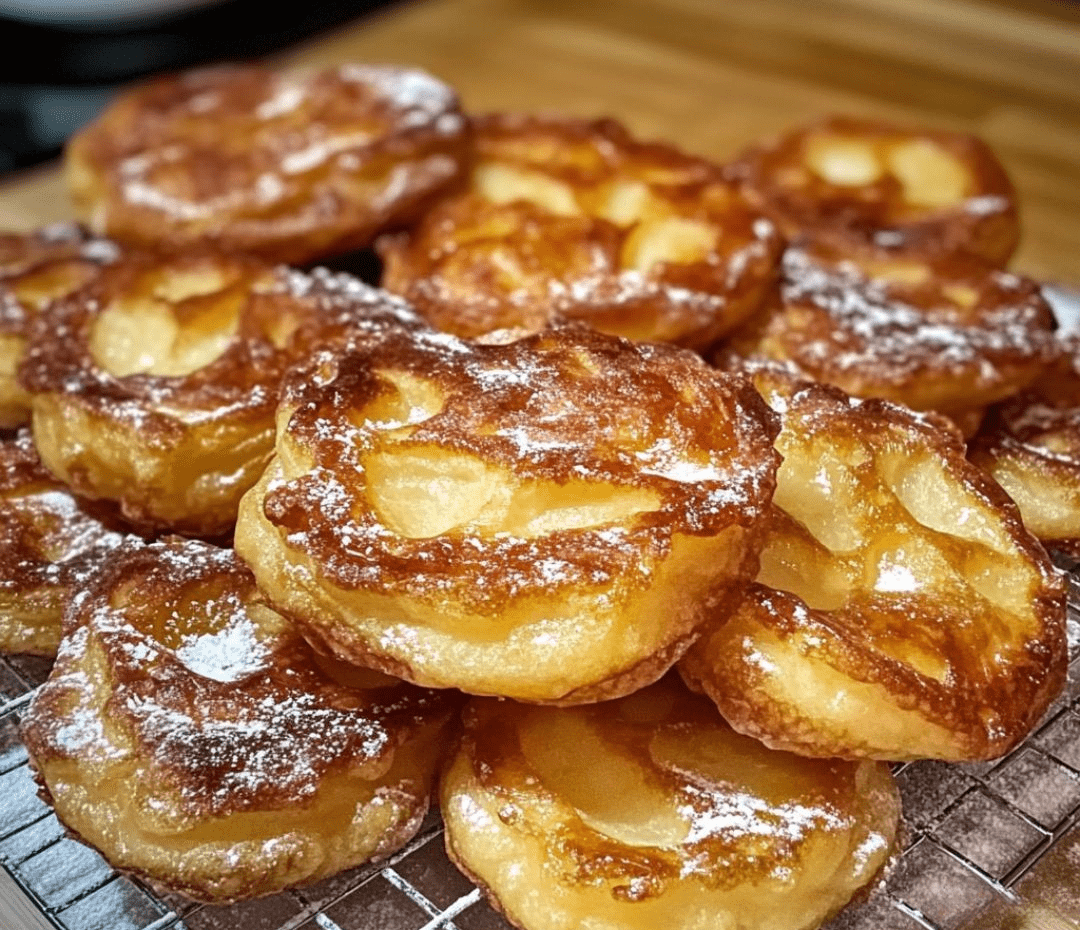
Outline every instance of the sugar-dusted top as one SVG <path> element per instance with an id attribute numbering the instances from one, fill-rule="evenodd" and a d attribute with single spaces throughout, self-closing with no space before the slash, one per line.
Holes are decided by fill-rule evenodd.
<path id="1" fill-rule="evenodd" d="M 425 325 L 403 301 L 346 275 L 319 269 L 307 273 L 270 265 L 248 257 L 193 250 L 169 256 L 130 250 L 108 267 L 90 287 L 57 304 L 36 321 L 19 375 L 21 384 L 32 394 L 62 394 L 67 401 L 102 418 L 125 422 L 164 443 L 190 425 L 214 421 L 247 421 L 272 418 L 281 380 L 288 368 L 324 344 L 369 327 Z"/>
<path id="2" fill-rule="evenodd" d="M 223 66 L 162 78 L 120 96 L 104 113 L 71 141 L 67 151 L 68 180 L 78 209 L 95 226 L 128 242 L 181 244 L 203 239 L 278 260 L 299 262 L 366 244 L 383 226 L 409 217 L 433 194 L 459 175 L 468 140 L 468 126 L 453 89 L 418 69 L 384 65 L 348 64 L 320 70 L 274 70 L 259 66 Z"/>
<path id="3" fill-rule="evenodd" d="M 384 329 L 318 356 L 286 380 L 279 417 L 278 478 L 268 486 L 263 510 L 291 547 L 305 552 L 336 585 L 435 597 L 453 587 L 457 601 L 494 611 L 508 597 L 577 583 L 592 586 L 613 574 L 641 572 L 666 551 L 674 534 L 713 536 L 732 526 L 753 527 L 770 499 L 776 466 L 773 417 L 746 380 L 710 369 L 695 354 L 668 346 L 636 343 L 565 325 L 507 344 L 470 344 L 439 332 Z M 421 475 L 411 487 L 411 512 L 452 485 L 449 501 L 477 500 L 481 503 L 458 516 L 438 517 L 435 531 L 403 529 L 387 518 L 386 487 L 411 469 Z"/>
<path id="4" fill-rule="evenodd" d="M 139 786 L 160 814 L 183 823 L 194 817 L 216 817 L 247 810 L 273 810 L 304 802 L 318 790 L 321 778 L 335 771 L 367 772 L 373 780 L 381 775 L 397 747 L 422 725 L 449 717 L 455 699 L 376 675 L 355 687 L 330 675 L 291 625 L 265 605 L 248 570 L 232 553 L 200 542 L 176 538 L 122 553 L 72 605 L 55 672 L 39 693 L 24 720 L 24 736 L 35 759 L 137 760 L 150 781 Z M 90 672 L 90 662 L 103 662 L 104 677 Z M 109 719 L 107 727 L 99 712 L 104 700 Z"/>

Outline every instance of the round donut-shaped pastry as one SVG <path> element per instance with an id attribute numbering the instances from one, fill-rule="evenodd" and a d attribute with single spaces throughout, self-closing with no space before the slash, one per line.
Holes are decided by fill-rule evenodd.
<path id="1" fill-rule="evenodd" d="M 1074 332 L 1061 337 L 1062 358 L 1027 390 L 992 409 L 969 449 L 969 458 L 993 476 L 1017 503 L 1027 528 L 1047 546 L 1080 557 L 1080 334 Z"/>
<path id="2" fill-rule="evenodd" d="M 882 869 L 897 837 L 900 803 L 889 769 L 883 763 L 809 759 L 773 750 L 730 729 L 707 701 L 688 692 L 676 679 L 668 678 L 627 698 L 584 707 L 554 709 L 474 698 L 466 710 L 464 739 L 441 781 L 440 795 L 449 854 L 514 924 L 526 930 L 699 930 L 734 927 L 744 930 L 810 930 L 841 908 Z"/>
<path id="3" fill-rule="evenodd" d="M 70 608 L 56 665 L 23 717 L 23 735 L 37 778 L 62 823 L 77 837 L 98 849 L 115 868 L 141 876 L 159 887 L 200 900 L 223 903 L 274 893 L 394 852 L 416 832 L 427 809 L 437 767 L 445 751 L 457 703 L 452 693 L 425 691 L 366 670 L 347 670 L 317 657 L 289 623 L 265 604 L 249 572 L 230 552 L 199 541 L 174 539 L 121 553 Z"/>
<path id="4" fill-rule="evenodd" d="M 72 224 L 59 224 L 32 234 L 0 233 L 0 429 L 14 428 L 29 422 L 30 402 L 25 391 L 17 383 L 16 372 L 24 353 L 31 320 L 44 306 L 81 288 L 95 277 L 100 266 L 115 259 L 117 248 L 106 240 L 91 237 L 81 228 Z"/>
<path id="5" fill-rule="evenodd" d="M 522 327 L 534 332 L 556 317 L 581 320 L 599 330 L 636 339 L 672 342 L 699 349 L 735 327 L 756 309 L 775 274 L 782 242 L 777 231 L 712 164 L 666 145 L 639 143 L 617 122 L 494 115 L 475 120 L 475 163 L 467 189 L 448 198 L 431 210 L 414 230 L 382 238 L 376 245 L 384 261 L 384 286 L 405 296 L 439 328 L 470 339 L 492 330 Z"/>
<path id="6" fill-rule="evenodd" d="M 62 634 L 62 616 L 68 601 L 84 587 L 87 581 L 121 543 L 135 544 L 139 539 L 121 528 L 109 515 L 92 510 L 80 502 L 41 465 L 28 431 L 9 439 L 0 439 L 0 652 L 54 656 Z"/>
<path id="7" fill-rule="evenodd" d="M 727 167 L 728 176 L 739 181 L 755 203 L 777 222 L 787 237 L 830 245 L 848 253 L 925 259 L 944 254 L 968 254 L 1003 268 L 1016 246 L 1020 234 L 1015 192 L 1007 174 L 990 148 L 977 137 L 961 133 L 909 129 L 871 120 L 835 117 L 796 130 L 753 148 Z"/>
<path id="8" fill-rule="evenodd" d="M 37 317 L 19 379 L 32 398 L 34 436 L 44 464 L 83 497 L 116 501 L 126 519 L 143 527 L 211 537 L 231 530 L 240 497 L 259 477 L 272 452 L 277 394 L 285 371 L 323 343 L 368 325 L 423 325 L 419 317 L 397 299 L 345 276 L 274 269 L 248 257 L 191 252 L 164 257 L 149 253 L 128 254 L 103 270 L 93 285 Z"/>
<path id="9" fill-rule="evenodd" d="M 65 159 L 67 183 L 78 215 L 96 229 L 126 243 L 180 249 L 198 243 L 294 264 L 368 245 L 378 232 L 413 219 L 439 191 L 459 177 L 468 144 L 467 124 L 452 89 L 420 70 L 388 66 L 348 64 L 318 71 L 275 71 L 256 66 L 217 67 L 160 79 L 120 96 L 104 113 L 69 142 Z"/>
<path id="10" fill-rule="evenodd" d="M 1059 354 L 1054 316 L 1035 281 L 959 258 L 931 260 L 848 261 L 829 249 L 791 248 L 784 254 L 781 284 L 767 300 L 764 310 L 731 339 L 728 346 L 738 354 L 791 362 L 809 378 L 835 385 L 855 396 L 887 399 L 918 410 L 944 413 L 963 425 L 976 426 L 982 409 L 1028 386 Z"/>
<path id="11" fill-rule="evenodd" d="M 577 703 L 617 696 L 658 678 L 680 655 L 710 611 L 753 574 L 760 518 L 769 504 L 776 464 L 773 417 L 745 378 L 717 373 L 688 351 L 658 344 L 635 343 L 568 325 L 506 344 L 469 344 L 438 332 L 387 330 L 339 351 L 322 353 L 287 381 L 279 414 L 276 457 L 241 505 L 235 543 L 274 605 L 304 624 L 307 634 L 339 657 L 422 684 L 538 702 Z"/>
<path id="12" fill-rule="evenodd" d="M 975 760 L 1000 756 L 1024 738 L 1064 684 L 1067 659 L 1064 588 L 1044 550 L 1024 528 L 1016 507 L 995 482 L 965 459 L 962 436 L 941 417 L 917 414 L 886 401 L 857 401 L 834 388 L 797 380 L 773 368 L 761 368 L 754 381 L 784 422 L 776 445 L 782 455 L 769 533 L 761 555 L 759 574 L 736 611 L 711 625 L 685 655 L 679 668 L 690 685 L 707 693 L 734 728 L 776 747 L 810 755 L 854 758 Z"/>

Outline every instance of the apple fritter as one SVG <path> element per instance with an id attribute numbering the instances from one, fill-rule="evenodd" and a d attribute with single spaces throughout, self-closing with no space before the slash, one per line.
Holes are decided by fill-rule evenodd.
<path id="1" fill-rule="evenodd" d="M 809 930 L 837 911 L 881 870 L 897 837 L 900 799 L 887 767 L 880 763 L 809 759 L 773 750 L 732 731 L 709 704 L 670 678 L 627 698 L 586 707 L 562 709 L 474 699 L 467 708 L 464 740 L 444 776 L 440 790 L 448 853 L 514 924 L 527 930 L 578 930 L 582 927 L 627 930 L 701 930 L 731 926 L 746 930 Z"/>
<path id="2" fill-rule="evenodd" d="M 424 691 L 372 672 L 343 669 L 318 657 L 287 621 L 265 605 L 251 576 L 230 551 L 176 538 L 120 554 L 70 609 L 57 663 L 24 715 L 22 733 L 40 784 L 67 830 L 99 850 L 114 867 L 199 900 L 223 903 L 274 893 L 396 851 L 418 830 L 458 707 L 453 694 Z"/>
<path id="3" fill-rule="evenodd" d="M 115 259 L 118 250 L 110 241 L 92 237 L 81 228 L 72 224 L 59 224 L 31 234 L 0 233 L 0 429 L 14 428 L 29 422 L 30 400 L 17 383 L 16 372 L 24 353 L 31 321 L 42 307 L 79 289 L 95 277 L 100 266 Z"/>
<path id="4" fill-rule="evenodd" d="M 121 543 L 136 544 L 139 538 L 125 531 L 111 516 L 80 502 L 41 465 L 28 432 L 23 431 L 12 439 L 0 439 L 0 652 L 54 656 L 61 637 L 63 612 L 68 601 L 81 590 L 94 571 L 108 560 Z"/>
<path id="5" fill-rule="evenodd" d="M 1003 167 L 988 146 L 974 135 L 909 129 L 871 120 L 835 117 L 790 132 L 751 149 L 726 168 L 729 176 L 740 182 L 756 204 L 778 223 L 787 237 L 832 246 L 850 254 L 923 260 L 945 255 L 967 254 L 1003 268 L 1017 245 L 1019 228 L 1015 191 Z"/>
<path id="6" fill-rule="evenodd" d="M 468 127 L 453 90 L 421 70 L 384 66 L 347 64 L 319 71 L 283 71 L 254 66 L 216 67 L 163 78 L 124 94 L 69 142 L 65 156 L 66 178 L 78 215 L 96 229 L 129 244 L 180 249 L 196 244 L 255 254 L 269 260 L 298 263 L 368 245 L 379 232 L 415 218 L 433 196 L 460 177 L 468 147 Z"/>
<path id="7" fill-rule="evenodd" d="M 830 249 L 791 248 L 784 254 L 781 284 L 766 301 L 763 311 L 731 338 L 716 360 L 723 368 L 731 363 L 730 353 L 791 362 L 808 378 L 838 386 L 854 396 L 888 399 L 920 411 L 934 410 L 969 428 L 977 426 L 983 408 L 1025 388 L 1059 355 L 1054 314 L 1034 281 L 965 259 L 851 261 Z"/>
<path id="8" fill-rule="evenodd" d="M 941 417 L 918 415 L 888 402 L 856 400 L 831 387 L 800 381 L 764 365 L 754 380 L 784 424 L 776 445 L 785 460 L 778 473 L 773 515 L 757 578 L 732 616 L 718 617 L 683 659 L 680 668 L 687 681 L 712 697 L 734 728 L 774 746 L 809 755 L 853 758 L 970 760 L 996 758 L 1017 744 L 1039 719 L 1064 683 L 1067 660 L 1064 586 L 1041 546 L 1023 527 L 1017 508 L 996 483 L 965 459 L 962 436 Z"/>
<path id="9" fill-rule="evenodd" d="M 980 433 L 973 439 L 968 456 L 993 476 L 1017 503 L 1027 528 L 1048 546 L 1080 557 L 1080 334 L 1074 332 L 1061 337 L 1062 357 L 1056 365 L 1052 366 L 1027 390 L 991 410 Z"/>
<path id="10" fill-rule="evenodd" d="M 214 536 L 231 530 L 240 497 L 262 473 L 272 451 L 278 387 L 287 369 L 324 343 L 365 325 L 425 325 L 403 302 L 345 276 L 275 269 L 251 258 L 190 251 L 166 257 L 150 253 L 129 253 L 101 271 L 96 281 L 73 297 L 53 304 L 36 318 L 18 378 L 32 398 L 34 439 L 45 465 L 81 496 L 118 502 L 125 519 L 148 530 L 169 529 L 193 535 Z"/>
<path id="11" fill-rule="evenodd" d="M 243 498 L 236 530 L 236 551 L 248 561 L 272 603 L 305 626 L 307 635 L 340 657 L 425 685 L 541 702 L 580 703 L 624 694 L 658 678 L 684 650 L 709 612 L 753 575 L 760 521 L 771 496 L 776 462 L 773 416 L 745 378 L 715 372 L 691 352 L 660 344 L 634 343 L 568 324 L 507 344 L 469 344 L 442 332 L 387 329 L 320 355 L 286 381 L 279 410 L 276 455 L 260 482 Z"/>
<path id="12" fill-rule="evenodd" d="M 552 318 L 577 319 L 607 333 L 702 348 L 733 328 L 754 311 L 775 275 L 781 244 L 778 232 L 712 164 L 666 145 L 639 143 L 617 122 L 493 115 L 475 120 L 475 162 L 467 189 L 443 200 L 411 231 L 382 238 L 376 245 L 385 262 L 383 286 L 406 297 L 439 328 L 469 339 L 497 329 L 539 330 Z"/>

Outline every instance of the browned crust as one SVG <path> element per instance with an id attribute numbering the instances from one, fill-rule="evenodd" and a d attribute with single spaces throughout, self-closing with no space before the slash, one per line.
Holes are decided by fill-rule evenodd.
<path id="1" fill-rule="evenodd" d="M 309 473 L 274 484 L 261 504 L 266 517 L 287 538 L 289 546 L 312 557 L 325 581 L 347 590 L 370 590 L 441 599 L 452 586 L 455 599 L 468 608 L 492 612 L 528 591 L 552 591 L 543 560 L 558 560 L 568 574 L 558 585 L 595 584 L 596 579 L 634 573 L 641 560 L 663 558 L 675 533 L 710 537 L 730 526 L 753 527 L 771 491 L 776 457 L 772 445 L 774 417 L 746 379 L 717 373 L 688 352 L 663 345 L 634 344 L 579 327 L 553 329 L 507 345 L 469 345 L 440 334 L 388 330 L 321 356 L 286 380 L 281 409 L 290 412 L 277 442 L 295 444 L 314 462 Z M 414 426 L 404 446 L 434 444 L 447 451 L 465 452 L 509 469 L 520 478 L 565 483 L 583 476 L 619 487 L 650 489 L 661 497 L 659 509 L 639 516 L 613 544 L 605 528 L 554 532 L 543 538 L 476 539 L 470 533 L 411 539 L 389 534 L 364 502 L 359 457 L 377 433 L 352 423 L 357 411 L 396 390 L 379 376 L 378 370 L 408 374 L 436 384 L 444 398 L 441 411 Z M 667 437 L 676 457 L 700 455 L 707 475 L 696 481 L 670 480 L 645 451 Z M 328 520 L 321 505 L 328 500 L 341 501 L 343 493 L 350 503 Z M 364 558 L 352 555 L 370 542 L 372 548 Z"/>
<path id="2" fill-rule="evenodd" d="M 88 579 L 121 545 L 139 542 L 113 516 L 80 502 L 42 466 L 27 431 L 9 439 L 0 439 L 0 651 L 54 656 L 61 637 L 61 617 L 67 601 L 84 586 Z"/>
<path id="3" fill-rule="evenodd" d="M 568 185 L 583 200 L 595 199 L 603 186 L 618 181 L 643 183 L 651 195 L 663 201 L 672 216 L 703 223 L 717 230 L 715 241 L 705 258 L 682 262 L 663 261 L 643 273 L 623 267 L 622 251 L 641 226 L 640 219 L 621 225 L 583 210 L 576 216 L 563 216 L 524 200 L 494 205 L 474 188 L 441 201 L 412 231 L 381 239 L 377 245 L 385 263 L 384 286 L 405 296 L 439 328 L 471 339 L 495 329 L 523 327 L 535 331 L 554 318 L 578 319 L 605 332 L 702 348 L 733 328 L 755 310 L 775 273 L 781 245 L 779 234 L 723 177 L 718 166 L 664 144 L 638 141 L 617 121 L 493 114 L 476 118 L 476 163 L 502 165 L 538 173 Z M 507 263 L 519 268 L 523 279 L 511 285 L 504 276 Z"/>
<path id="4" fill-rule="evenodd" d="M 969 254 L 1003 268 L 1016 246 L 1020 232 L 1015 190 L 1000 162 L 986 143 L 973 135 L 908 128 L 876 120 L 834 116 L 792 131 L 752 147 L 727 167 L 727 175 L 742 184 L 756 203 L 776 221 L 789 238 L 801 238 L 856 253 L 929 258 L 942 255 Z M 806 142 L 814 136 L 832 134 L 878 141 L 882 144 L 905 139 L 930 141 L 953 154 L 969 171 L 974 187 L 961 205 L 953 208 L 921 209 L 905 203 L 901 184 L 889 173 L 874 183 L 851 187 L 837 186 L 811 172 L 803 172 L 799 184 L 785 180 L 785 175 L 802 167 Z"/>
<path id="5" fill-rule="evenodd" d="M 772 390 L 783 397 L 784 408 L 814 429 L 833 433 L 844 441 L 873 438 L 884 430 L 913 435 L 924 449 L 941 458 L 944 468 L 998 518 L 1018 557 L 1041 579 L 1031 598 L 1030 611 L 1040 631 L 1018 643 L 1010 655 L 988 657 L 981 648 L 980 622 L 1006 622 L 981 618 L 946 600 L 928 606 L 915 596 L 892 595 L 877 604 L 869 593 L 856 595 L 836 611 L 809 608 L 797 595 L 751 584 L 738 610 L 786 640 L 814 626 L 814 656 L 855 681 L 882 685 L 898 708 L 917 711 L 928 721 L 948 729 L 954 735 L 959 759 L 996 758 L 1018 744 L 1043 714 L 1064 683 L 1067 666 L 1064 585 L 1042 546 L 1025 528 L 1015 504 L 991 477 L 965 459 L 960 433 L 884 401 L 872 400 L 853 405 L 841 390 L 800 380 L 783 370 L 768 366 L 758 369 L 756 382 L 767 397 Z M 812 718 L 782 719 L 756 697 L 763 674 L 735 643 L 727 642 L 724 630 L 740 628 L 734 619 L 719 618 L 682 659 L 679 669 L 696 690 L 706 691 L 737 728 L 773 746 L 807 754 L 855 758 L 869 755 L 864 747 L 847 747 L 823 742 Z M 864 617 L 882 611 L 897 618 L 917 617 L 929 609 L 956 620 L 910 631 L 914 641 L 930 636 L 935 651 L 946 659 L 950 670 L 946 680 L 938 681 L 878 649 Z M 793 519 L 778 509 L 775 525 L 784 532 L 801 532 Z"/>
<path id="6" fill-rule="evenodd" d="M 349 64 L 312 72 L 281 72 L 258 66 L 222 66 L 159 79 L 124 95 L 69 143 L 66 155 L 68 185 L 80 215 L 123 242 L 177 249 L 196 243 L 259 255 L 269 260 L 298 263 L 367 245 L 378 232 L 411 219 L 439 192 L 458 177 L 468 146 L 468 128 L 453 90 L 420 70 L 389 66 Z"/>
<path id="7" fill-rule="evenodd" d="M 925 272 L 925 281 L 910 284 L 878 277 L 831 249 L 804 247 L 785 252 L 781 282 L 761 313 L 731 339 L 729 347 L 740 354 L 790 361 L 807 377 L 839 386 L 857 397 L 882 397 L 921 410 L 937 410 L 947 414 L 993 403 L 1018 391 L 1038 377 L 1059 355 L 1054 316 L 1035 281 L 954 256 L 910 263 Z M 954 297 L 961 290 L 975 300 L 967 307 Z"/>
<path id="8" fill-rule="evenodd" d="M 256 259 L 192 250 L 176 255 L 129 252 L 100 273 L 97 280 L 77 294 L 53 304 L 35 320 L 18 377 L 35 405 L 35 433 L 47 462 L 83 497 L 117 499 L 126 519 L 149 530 L 166 528 L 211 537 L 228 531 L 235 520 L 235 503 L 246 487 L 232 487 L 239 468 L 248 468 L 248 485 L 258 478 L 257 462 L 267 460 L 272 446 L 273 419 L 280 382 L 289 368 L 322 345 L 373 325 L 421 326 L 422 320 L 399 300 L 347 277 L 317 270 L 309 274 L 268 266 Z M 95 323 L 110 307 L 156 294 L 180 323 L 201 315 L 237 312 L 237 329 L 217 358 L 186 375 L 111 374 L 95 357 L 91 347 Z M 217 494 L 206 483 L 167 493 L 169 474 L 148 474 L 147 461 L 171 473 L 170 456 L 178 456 L 176 474 L 195 470 L 195 453 L 209 472 L 192 480 L 209 482 L 215 466 L 226 469 Z M 176 300 L 161 297 L 156 289 L 183 275 L 204 275 L 224 282 L 212 292 Z M 120 487 L 111 469 L 100 462 L 119 459 L 138 477 Z"/>

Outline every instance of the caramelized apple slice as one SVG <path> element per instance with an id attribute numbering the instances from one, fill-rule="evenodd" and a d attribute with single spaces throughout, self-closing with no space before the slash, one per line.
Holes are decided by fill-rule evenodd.
<path id="1" fill-rule="evenodd" d="M 235 543 L 273 602 L 304 625 L 330 652 L 421 684 L 542 702 L 577 703 L 625 693 L 659 677 L 683 651 L 710 610 L 749 579 L 776 463 L 770 413 L 743 378 L 715 373 L 690 352 L 666 346 L 635 345 L 579 327 L 562 327 L 506 344 L 468 344 L 436 331 L 390 331 L 326 352 L 290 379 L 281 399 L 276 456 L 263 478 L 242 502 Z"/>
<path id="2" fill-rule="evenodd" d="M 737 926 L 749 930 L 804 930 L 818 925 L 870 882 L 883 865 L 898 834 L 899 798 L 887 768 L 879 763 L 807 759 L 770 749 L 729 729 L 707 702 L 688 693 L 676 679 L 669 678 L 629 697 L 588 707 L 553 709 L 476 699 L 467 709 L 464 741 L 442 780 L 441 795 L 448 852 L 510 920 L 525 930 L 576 930 L 580 927 L 642 930 Z"/>
<path id="3" fill-rule="evenodd" d="M 439 328 L 470 339 L 498 329 L 537 330 L 554 317 L 579 319 L 603 331 L 633 338 L 672 342 L 700 349 L 736 326 L 756 308 L 774 276 L 781 243 L 776 231 L 711 164 L 665 145 L 640 143 L 616 122 L 493 115 L 475 120 L 477 160 L 468 188 L 442 201 L 412 232 L 382 238 L 377 245 L 385 261 L 384 286 L 407 297 Z"/>
<path id="4" fill-rule="evenodd" d="M 56 665 L 24 716 L 23 735 L 40 783 L 67 829 L 101 851 L 113 866 L 199 900 L 223 903 L 269 894 L 318 879 L 398 849 L 416 832 L 427 808 L 436 768 L 445 749 L 456 702 L 452 694 L 426 692 L 370 672 L 351 673 L 319 658 L 286 620 L 266 606 L 251 576 L 230 551 L 176 539 L 120 553 L 72 607 Z"/>
<path id="5" fill-rule="evenodd" d="M 871 120 L 835 117 L 785 134 L 755 147 L 727 167 L 730 176 L 739 180 L 754 202 L 767 212 L 790 238 L 834 247 L 850 255 L 924 259 L 963 254 L 1003 268 L 1017 244 L 1019 229 L 1015 192 L 1000 162 L 984 142 L 967 134 L 911 129 Z"/>
<path id="6" fill-rule="evenodd" d="M 856 401 L 841 392 L 762 366 L 754 379 L 784 423 L 777 445 L 785 460 L 778 473 L 775 508 L 757 579 L 732 617 L 718 617 L 679 666 L 688 682 L 709 694 L 735 728 L 773 745 L 810 755 L 894 759 L 934 758 L 965 760 L 997 757 L 1022 740 L 1063 685 L 1067 660 L 1064 588 L 1044 550 L 1024 528 L 1014 504 L 994 482 L 964 459 L 962 437 L 941 418 L 924 418 L 884 401 Z"/>

